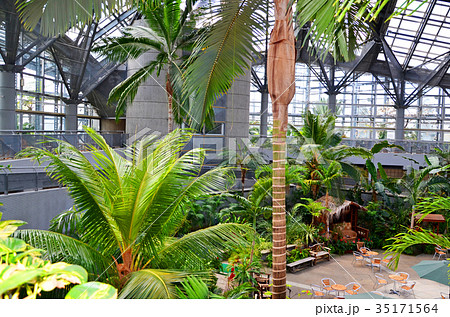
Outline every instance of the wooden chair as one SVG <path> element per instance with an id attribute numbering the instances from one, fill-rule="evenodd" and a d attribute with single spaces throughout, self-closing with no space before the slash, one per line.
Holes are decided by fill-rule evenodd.
<path id="1" fill-rule="evenodd" d="M 412 294 L 414 297 L 415 299 L 414 289 L 414 285 L 415 287 L 416 282 L 409 282 L 411 283 L 406 283 L 406 284 L 401 286 L 401 290 L 403 294 L 404 293 L 406 297 Z"/>
<path id="2" fill-rule="evenodd" d="M 356 251 L 353 251 L 353 257 L 354 255 L 353 259 L 352 264 L 354 263 L 361 262 L 364 266 L 364 259 L 360 252 Z"/>
<path id="3" fill-rule="evenodd" d="M 330 248 L 328 248 L 319 243 L 312 246 L 311 245 L 310 251 L 310 255 L 316 259 L 315 263 L 316 262 L 321 259 L 327 259 L 329 262 L 330 258 L 330 252 L 329 254 Z"/>
<path id="4" fill-rule="evenodd" d="M 354 295 L 358 294 L 359 290 L 360 290 L 361 286 L 360 284 L 355 282 L 351 282 L 346 285 L 347 290 L 345 290 L 346 293 L 350 295 Z"/>
<path id="5" fill-rule="evenodd" d="M 382 274 L 376 273 L 375 272 L 376 283 L 375 281 L 374 288 L 376 289 L 381 286 L 384 286 L 386 290 L 386 286 L 388 285 L 388 282 Z"/>
<path id="6" fill-rule="evenodd" d="M 334 285 L 336 284 L 334 280 L 330 278 L 323 278 L 321 281 L 324 286 L 323 289 L 326 290 L 327 294 L 331 294 L 329 293 L 332 292 L 336 293 L 336 291 L 330 287 L 332 286 L 330 285 Z"/>
<path id="7" fill-rule="evenodd" d="M 326 296 L 324 289 L 319 286 L 315 284 L 311 284 L 311 290 L 313 299 L 314 298 L 325 298 L 325 294 Z"/>

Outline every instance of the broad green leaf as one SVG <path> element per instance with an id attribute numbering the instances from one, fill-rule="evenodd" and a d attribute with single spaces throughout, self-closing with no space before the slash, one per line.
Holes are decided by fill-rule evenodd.
<path id="1" fill-rule="evenodd" d="M 27 247 L 27 244 L 23 240 L 15 238 L 8 237 L 8 238 L 1 240 L 0 241 L 0 254 L 4 253 L 25 251 Z"/>
<path id="2" fill-rule="evenodd" d="M 68 293 L 65 298 L 68 299 L 117 299 L 117 289 L 112 286 L 108 284 L 97 282 L 89 282 L 83 284 L 74 286 Z"/>
<path id="3" fill-rule="evenodd" d="M 38 277 L 46 271 L 40 269 L 36 269 L 29 271 L 20 271 L 16 270 L 13 266 L 9 266 L 8 270 L 15 270 L 5 279 L 1 279 L 2 277 L 0 276 L 0 295 L 10 290 L 15 289 L 24 284 L 32 281 Z M 2 276 L 6 275 L 4 271 L 2 271 Z"/>

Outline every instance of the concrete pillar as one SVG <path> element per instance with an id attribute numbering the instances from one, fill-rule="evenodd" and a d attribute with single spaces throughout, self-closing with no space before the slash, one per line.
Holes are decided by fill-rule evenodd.
<path id="1" fill-rule="evenodd" d="M 249 138 L 249 116 L 250 94 L 251 71 L 247 70 L 245 74 L 235 79 L 228 93 L 225 95 L 226 99 L 226 119 L 225 128 L 226 146 L 228 147 L 231 138 Z"/>
<path id="2" fill-rule="evenodd" d="M 79 104 L 71 103 L 66 103 L 65 110 L 65 130 L 68 131 L 76 131 L 78 130 L 77 109 L 77 105 Z"/>
<path id="3" fill-rule="evenodd" d="M 261 94 L 261 99 L 260 120 L 260 136 L 261 138 L 265 138 L 267 137 L 268 123 L 268 108 L 269 94 L 266 86 L 264 88 Z"/>
<path id="4" fill-rule="evenodd" d="M 16 130 L 16 115 L 15 108 L 16 100 L 15 77 L 15 72 L 10 72 L 0 71 L 0 130 Z"/>
<path id="5" fill-rule="evenodd" d="M 147 131 L 155 131 L 159 132 L 163 135 L 167 134 L 168 130 L 168 102 L 166 90 L 166 71 L 163 69 L 158 77 L 155 73 L 151 74 L 145 82 L 141 84 L 135 97 L 133 102 L 128 105 L 126 112 L 126 132 L 131 137 L 134 135 L 141 135 Z M 130 59 L 127 65 L 127 78 L 135 73 L 150 62 L 156 59 L 157 52 L 152 49 L 134 60 Z M 134 26 L 146 26 L 145 20 L 138 20 L 133 23 Z M 175 124 L 173 129 L 177 128 Z"/>
<path id="6" fill-rule="evenodd" d="M 404 139 L 404 132 L 405 116 L 404 111 L 405 113 L 405 108 L 398 107 L 397 109 L 396 118 L 395 138 L 396 141 L 400 141 Z"/>
<path id="7" fill-rule="evenodd" d="M 329 94 L 328 107 L 329 109 L 332 114 L 336 114 L 336 98 L 337 94 L 336 92 L 332 92 L 330 93 Z"/>

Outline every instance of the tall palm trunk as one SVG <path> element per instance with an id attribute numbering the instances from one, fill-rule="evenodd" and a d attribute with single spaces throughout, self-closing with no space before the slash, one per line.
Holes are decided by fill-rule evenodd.
<path id="1" fill-rule="evenodd" d="M 273 112 L 273 139 L 273 217 L 272 221 L 273 241 L 273 265 L 272 269 L 273 277 L 273 289 L 272 293 L 274 299 L 281 299 L 286 298 L 286 230 L 285 207 L 285 167 L 286 145 L 286 136 L 288 117 L 288 106 L 295 92 L 295 49 L 294 36 L 292 22 L 292 10 L 287 10 L 288 6 L 289 0 L 275 0 L 275 24 L 271 34 L 267 63 L 268 87 L 272 102 Z"/>
<path id="2" fill-rule="evenodd" d="M 168 100 L 168 133 L 172 132 L 173 130 L 173 90 L 172 85 L 170 81 L 170 75 L 171 74 L 167 73 L 166 84 L 166 89 Z"/>

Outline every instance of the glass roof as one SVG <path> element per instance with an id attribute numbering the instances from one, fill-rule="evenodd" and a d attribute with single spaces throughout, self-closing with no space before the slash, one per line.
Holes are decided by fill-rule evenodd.
<path id="1" fill-rule="evenodd" d="M 393 18 L 388 22 L 389 26 L 385 35 L 385 39 L 387 43 L 391 48 L 400 64 L 404 70 L 416 67 L 425 68 L 429 70 L 435 70 L 442 60 L 450 51 L 450 2 L 441 0 L 431 0 L 424 3 L 422 0 L 415 0 L 404 13 Z M 404 2 L 402 1 L 397 1 L 397 7 Z M 379 59 L 384 59 L 380 53 Z"/>

